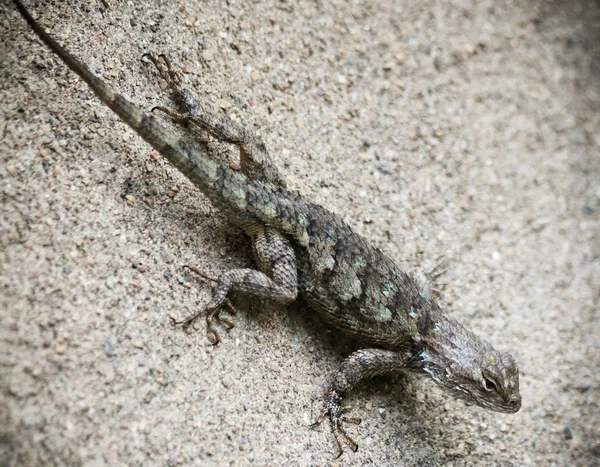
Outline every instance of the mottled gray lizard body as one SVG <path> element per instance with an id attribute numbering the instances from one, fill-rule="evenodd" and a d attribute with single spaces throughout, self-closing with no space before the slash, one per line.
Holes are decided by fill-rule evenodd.
<path id="1" fill-rule="evenodd" d="M 117 93 L 50 37 L 37 23 L 18 0 L 13 0 L 20 12 L 38 35 L 68 66 L 87 82 L 100 99 L 199 188 L 228 219 L 242 228 L 251 238 L 258 269 L 239 269 L 226 272 L 217 279 L 218 286 L 207 314 L 209 337 L 215 344 L 220 339 L 213 323 L 230 323 L 220 318 L 220 310 L 228 304 L 227 295 L 232 290 L 256 296 L 270 298 L 280 303 L 291 303 L 300 294 L 309 306 L 335 327 L 354 337 L 363 348 L 349 356 L 342 364 L 326 394 L 326 405 L 318 421 L 329 418 L 339 453 L 343 451 L 340 437 L 355 451 L 358 445 L 345 432 L 341 422 L 357 422 L 341 415 L 342 396 L 362 379 L 379 374 L 402 370 L 428 375 L 446 392 L 489 409 L 509 413 L 517 412 L 521 406 L 518 371 L 515 361 L 509 354 L 499 352 L 443 312 L 426 284 L 402 271 L 392 260 L 357 234 L 338 217 L 320 206 L 309 202 L 285 189 L 285 182 L 259 139 L 224 116 L 208 111 L 181 86 L 180 77 L 165 57 L 148 57 L 171 87 L 183 112 L 157 107 L 174 120 L 205 131 L 217 139 L 237 145 L 240 149 L 241 173 L 226 167 L 195 150 L 154 118 Z"/>

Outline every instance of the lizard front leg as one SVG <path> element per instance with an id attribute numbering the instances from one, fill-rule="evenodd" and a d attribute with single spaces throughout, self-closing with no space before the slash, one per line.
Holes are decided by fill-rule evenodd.
<path id="1" fill-rule="evenodd" d="M 259 297 L 271 299 L 284 305 L 293 302 L 297 296 L 297 276 L 296 261 L 293 249 L 287 239 L 274 230 L 263 229 L 251 235 L 255 257 L 260 270 L 246 268 L 242 269 L 233 269 L 222 274 L 217 280 L 217 289 L 207 310 L 201 310 L 183 320 L 180 324 L 189 324 L 202 313 L 206 313 L 208 336 L 210 341 L 215 345 L 220 341 L 220 337 L 214 325 L 214 321 L 223 322 L 219 315 L 223 306 L 228 304 L 227 295 L 231 290 Z M 234 326 L 231 321 L 223 321 L 229 327 Z"/>
<path id="2" fill-rule="evenodd" d="M 343 450 L 340 436 L 353 451 L 357 451 L 358 445 L 345 431 L 343 423 L 359 424 L 361 419 L 342 416 L 341 404 L 343 396 L 361 380 L 383 374 L 403 370 L 417 370 L 412 363 L 413 359 L 410 353 L 371 348 L 357 351 L 350 355 L 342 364 L 334 376 L 333 381 L 325 396 L 325 406 L 315 424 L 320 424 L 325 418 L 329 418 L 330 426 L 338 448 L 338 457 L 342 454 Z"/>
<path id="3" fill-rule="evenodd" d="M 197 101 L 189 90 L 183 87 L 181 73 L 173 68 L 168 58 L 164 55 L 155 56 L 145 53 L 144 57 L 148 58 L 154 65 L 163 79 L 167 82 L 172 90 L 174 98 L 181 111 L 177 111 L 161 106 L 155 107 L 151 110 L 158 110 L 166 114 L 174 121 L 178 123 L 185 123 L 192 127 L 203 130 L 218 140 L 232 144 L 238 147 L 240 151 L 240 166 L 243 173 L 253 179 L 285 188 L 286 184 L 277 167 L 271 158 L 264 144 L 260 138 L 226 116 L 212 111 Z"/>

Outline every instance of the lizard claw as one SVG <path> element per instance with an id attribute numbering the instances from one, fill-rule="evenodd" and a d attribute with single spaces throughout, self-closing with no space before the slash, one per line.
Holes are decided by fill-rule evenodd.
<path id="1" fill-rule="evenodd" d="M 165 54 L 161 54 L 157 57 L 150 53 L 145 53 L 142 55 L 142 59 L 147 58 L 154 65 L 157 70 L 159 74 L 169 85 L 174 86 L 181 84 L 182 80 L 182 74 L 180 70 L 175 70 L 167 56 Z M 162 59 L 162 62 L 159 60 Z"/>
<path id="2" fill-rule="evenodd" d="M 221 305 L 209 307 L 208 309 L 201 309 L 183 319 L 178 321 L 174 321 L 175 325 L 187 327 L 198 317 L 204 314 L 206 315 L 207 336 L 212 345 L 218 344 L 221 340 L 220 336 L 215 326 L 215 323 L 224 326 L 228 330 L 234 327 L 235 323 L 227 318 L 221 317 L 220 313 L 223 309 L 224 304 L 230 314 L 236 314 L 236 310 L 228 299 L 225 299 L 224 303 Z"/>
<path id="3" fill-rule="evenodd" d="M 214 345 L 218 344 L 221 339 L 219 334 L 213 322 L 225 326 L 228 331 L 236 325 L 232 321 L 221 317 L 220 314 L 223 309 L 222 306 L 217 306 L 209 309 L 206 316 L 207 332 L 207 336 L 210 342 Z M 227 307 L 228 311 L 232 314 L 236 313 L 235 309 L 227 298 L 224 303 Z"/>
<path id="4" fill-rule="evenodd" d="M 341 397 L 337 392 L 331 391 L 330 395 L 325 407 L 315 422 L 309 426 L 314 427 L 322 423 L 327 418 L 329 418 L 330 427 L 337 446 L 337 454 L 336 459 L 342 455 L 343 451 L 343 447 L 340 436 L 352 451 L 356 452 L 358 449 L 358 445 L 346 432 L 343 423 L 349 423 L 357 425 L 361 424 L 361 419 L 357 417 L 350 417 L 342 416 Z"/>
<path id="5" fill-rule="evenodd" d="M 224 298 L 220 303 L 216 303 L 206 309 L 199 310 L 183 319 L 175 322 L 176 325 L 184 326 L 188 326 L 197 318 L 202 314 L 206 314 L 207 336 L 210 342 L 214 345 L 218 344 L 221 339 L 219 334 L 215 326 L 215 322 L 219 325 L 223 325 L 228 330 L 235 326 L 234 322 L 221 316 L 220 314 L 224 306 L 231 315 L 235 315 L 237 311 L 228 298 Z M 217 279 L 203 272 L 193 265 L 186 265 L 187 269 L 195 273 L 205 279 L 218 283 Z"/>

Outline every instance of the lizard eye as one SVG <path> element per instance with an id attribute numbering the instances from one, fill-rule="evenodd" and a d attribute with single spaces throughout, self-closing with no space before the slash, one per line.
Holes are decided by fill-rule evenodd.
<path id="1" fill-rule="evenodd" d="M 492 380 L 488 378 L 484 377 L 483 380 L 483 386 L 485 390 L 489 392 L 493 391 L 497 391 L 497 387 L 496 383 Z"/>

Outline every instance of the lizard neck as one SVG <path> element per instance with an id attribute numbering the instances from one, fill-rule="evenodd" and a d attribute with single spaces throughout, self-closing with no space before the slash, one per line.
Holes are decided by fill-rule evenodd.
<path id="1" fill-rule="evenodd" d="M 448 383 L 449 379 L 455 368 L 462 368 L 474 365 L 488 352 L 494 352 L 492 346 L 467 329 L 463 325 L 444 314 L 440 314 L 422 341 L 421 361 L 423 365 L 423 370 L 431 376 L 439 385 L 444 386 Z"/>

